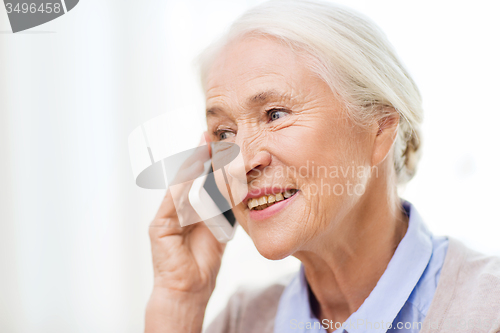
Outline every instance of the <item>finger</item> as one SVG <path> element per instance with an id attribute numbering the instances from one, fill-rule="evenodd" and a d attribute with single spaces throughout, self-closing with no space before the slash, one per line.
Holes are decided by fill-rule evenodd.
<path id="1" fill-rule="evenodd" d="M 150 225 L 149 230 L 149 235 L 152 241 L 162 237 L 173 235 L 179 235 L 183 233 L 186 229 L 181 227 L 177 218 L 173 217 L 168 217 L 166 218 L 162 218 L 153 220 Z"/>
<path id="2" fill-rule="evenodd" d="M 193 181 L 203 173 L 204 168 L 203 164 L 199 160 L 186 169 L 179 171 L 178 176 L 181 179 L 188 179 L 189 181 L 180 182 L 175 185 L 171 185 L 167 191 L 165 195 L 155 216 L 155 220 L 170 217 L 177 217 L 176 206 L 174 202 L 174 198 L 178 202 L 184 197 L 184 201 L 188 199 L 189 191 L 192 185 Z"/>
<path id="3" fill-rule="evenodd" d="M 167 189 L 166 193 L 160 205 L 152 223 L 154 222 L 154 220 L 170 217 L 172 217 L 176 215 L 175 208 L 172 197 L 170 189 Z"/>
<path id="4" fill-rule="evenodd" d="M 211 144 L 212 141 L 208 132 L 209 131 L 205 131 L 204 133 L 203 131 L 203 136 L 208 147 L 209 155 L 211 157 L 212 157 L 212 153 Z"/>
<path id="5" fill-rule="evenodd" d="M 176 189 L 176 193 L 182 192 L 187 194 L 186 190 L 192 185 L 192 181 L 200 176 L 203 172 L 204 168 L 204 164 L 209 158 L 209 154 L 207 148 L 202 146 L 205 141 L 205 136 L 203 133 L 200 139 L 198 149 L 195 149 L 193 154 L 183 163 L 174 179 L 169 186 L 155 217 L 155 220 L 164 218 L 177 216 L 175 207 L 172 196 L 172 192 L 169 188 L 176 183 L 175 187 L 179 186 L 183 189 Z"/>
<path id="6" fill-rule="evenodd" d="M 210 158 L 209 147 L 206 145 L 201 145 L 196 148 L 192 149 L 191 153 L 185 160 L 182 164 L 180 168 L 180 170 L 187 168 L 188 168 L 194 163 L 198 161 L 202 163 L 202 164 L 209 160 Z M 176 177 L 174 178 L 177 178 L 177 174 Z"/>
<path id="7" fill-rule="evenodd" d="M 183 167 L 188 167 L 193 163 L 198 160 L 203 162 L 203 163 L 209 159 L 211 155 L 210 138 L 208 134 L 208 132 L 204 131 L 206 132 L 203 132 L 200 138 L 197 148 L 193 149 L 193 154 L 187 158 L 185 162 L 183 163 Z"/>
<path id="8" fill-rule="evenodd" d="M 192 181 L 202 175 L 204 168 L 204 164 L 207 160 L 197 159 L 191 162 L 187 163 L 188 161 L 184 162 L 178 171 L 175 177 L 169 186 L 169 187 L 173 186 L 177 186 L 180 184 Z"/>
<path id="9" fill-rule="evenodd" d="M 179 184 L 171 186 L 170 189 L 172 194 L 172 198 L 176 209 L 177 216 L 181 226 L 189 225 L 201 221 L 201 219 L 192 206 L 189 198 L 190 192 L 192 188 L 194 180 L 191 180 L 184 183 Z M 198 160 L 193 166 L 183 172 L 183 176 L 184 176 L 190 179 L 197 178 L 203 173 L 204 167 Z"/>
<path id="10" fill-rule="evenodd" d="M 179 177 L 185 179 L 191 179 L 191 181 L 182 182 L 176 185 L 171 186 L 167 191 L 165 196 L 162 201 L 153 221 L 156 224 L 160 224 L 157 220 L 172 217 L 177 217 L 178 213 L 176 210 L 176 206 L 174 203 L 174 198 L 179 202 L 183 199 L 179 196 L 187 197 L 189 195 L 189 191 L 192 185 L 194 179 L 198 177 L 203 173 L 204 167 L 201 162 L 197 161 L 189 168 L 181 171 Z M 188 198 L 184 198 L 184 202 L 187 202 Z M 176 197 L 173 196 L 175 192 Z"/>

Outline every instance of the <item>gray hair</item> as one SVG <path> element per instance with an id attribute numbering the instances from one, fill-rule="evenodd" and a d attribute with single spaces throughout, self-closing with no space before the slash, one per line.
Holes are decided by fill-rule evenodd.
<path id="1" fill-rule="evenodd" d="M 414 176 L 420 155 L 420 126 L 423 116 L 421 95 L 415 83 L 398 58 L 386 36 L 374 22 L 353 10 L 336 4 L 313 1 L 281 0 L 271 0 L 249 10 L 233 23 L 228 32 L 221 38 L 206 49 L 198 59 L 203 89 L 206 91 L 206 80 L 212 64 L 223 47 L 232 41 L 247 35 L 270 36 L 299 52 L 309 55 L 309 67 L 329 85 L 331 89 L 344 103 L 350 117 L 362 126 L 374 120 L 379 121 L 395 110 L 399 113 L 400 118 L 394 152 L 394 162 L 398 184 L 405 184 Z"/>

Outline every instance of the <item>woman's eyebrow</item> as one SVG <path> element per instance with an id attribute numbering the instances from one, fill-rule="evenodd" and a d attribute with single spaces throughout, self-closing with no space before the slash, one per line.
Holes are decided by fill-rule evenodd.
<path id="1" fill-rule="evenodd" d="M 206 118 L 208 119 L 210 117 L 217 117 L 219 112 L 221 109 L 217 107 L 211 107 L 206 110 Z"/>
<path id="2" fill-rule="evenodd" d="M 253 107 L 259 105 L 265 104 L 271 100 L 279 100 L 283 101 L 283 100 L 287 101 L 291 100 L 290 94 L 285 93 L 281 93 L 276 90 L 269 90 L 265 91 L 261 91 L 251 96 L 247 99 L 246 104 L 249 107 Z M 206 109 L 206 118 L 212 117 L 216 117 L 221 116 L 220 113 L 225 113 L 225 111 L 219 107 L 216 106 Z"/>
<path id="3" fill-rule="evenodd" d="M 250 106 L 260 105 L 264 104 L 270 100 L 272 99 L 275 100 L 291 100 L 290 95 L 285 93 L 281 93 L 275 90 L 269 90 L 267 91 L 263 91 L 256 94 L 252 96 L 247 99 L 247 105 Z"/>

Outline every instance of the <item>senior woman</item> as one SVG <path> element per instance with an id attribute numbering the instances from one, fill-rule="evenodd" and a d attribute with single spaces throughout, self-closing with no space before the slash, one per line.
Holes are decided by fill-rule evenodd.
<path id="1" fill-rule="evenodd" d="M 398 197 L 397 185 L 406 183 L 414 175 L 420 151 L 421 98 L 415 83 L 400 62 L 384 34 L 371 21 L 348 9 L 331 4 L 306 1 L 270 1 L 250 10 L 234 23 L 227 34 L 203 54 L 201 71 L 207 109 L 207 141 L 235 143 L 239 146 L 245 162 L 246 182 L 252 195 L 232 209 L 237 220 L 253 241 L 260 254 L 272 261 L 295 255 L 302 263 L 299 272 L 285 284 L 276 283 L 262 290 L 242 291 L 233 295 L 226 308 L 208 328 L 209 332 L 384 332 L 388 331 L 423 332 L 498 332 L 500 328 L 500 260 L 475 253 L 453 238 L 432 236 L 413 205 Z M 214 287 L 224 248 L 211 234 L 203 222 L 180 228 L 170 193 L 168 191 L 153 223 L 166 228 L 150 228 L 155 276 L 154 288 L 146 310 L 146 332 L 201 332 L 205 309 Z"/>

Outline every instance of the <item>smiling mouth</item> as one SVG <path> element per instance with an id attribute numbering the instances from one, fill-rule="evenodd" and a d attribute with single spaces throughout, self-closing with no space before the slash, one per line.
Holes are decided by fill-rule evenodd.
<path id="1" fill-rule="evenodd" d="M 258 198 L 249 199 L 247 205 L 250 210 L 262 210 L 275 204 L 281 201 L 286 200 L 294 195 L 299 191 L 296 189 L 290 189 L 280 193 L 273 195 L 264 195 Z"/>

